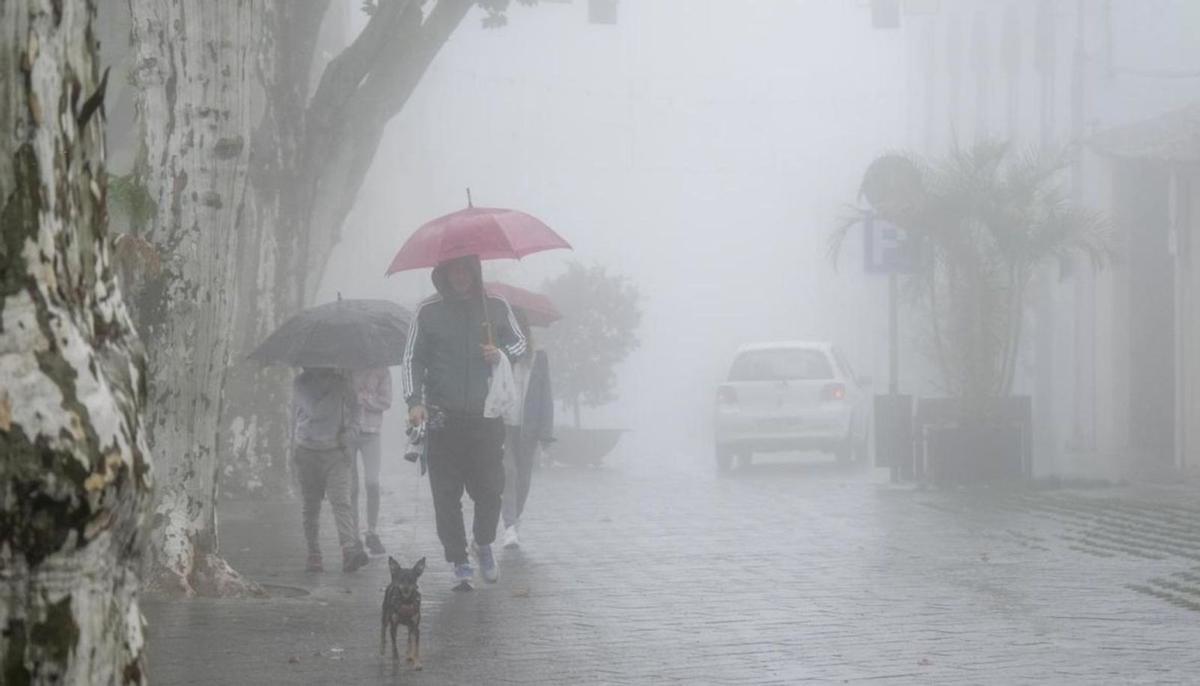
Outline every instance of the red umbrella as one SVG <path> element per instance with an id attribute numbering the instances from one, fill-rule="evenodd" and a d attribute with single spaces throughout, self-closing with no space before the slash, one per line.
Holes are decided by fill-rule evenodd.
<path id="1" fill-rule="evenodd" d="M 387 271 L 387 275 L 406 270 L 435 267 L 442 262 L 469 255 L 477 255 L 480 260 L 503 259 L 518 259 L 533 253 L 560 248 L 571 249 L 570 244 L 542 222 L 529 214 L 510 209 L 469 207 L 429 222 L 418 229 L 404 244 L 393 260 Z"/>
<path id="2" fill-rule="evenodd" d="M 514 308 L 523 310 L 530 325 L 535 326 L 547 326 L 562 318 L 562 314 L 548 297 L 542 294 L 506 284 L 495 282 L 487 282 L 486 289 L 489 294 L 503 298 Z"/>

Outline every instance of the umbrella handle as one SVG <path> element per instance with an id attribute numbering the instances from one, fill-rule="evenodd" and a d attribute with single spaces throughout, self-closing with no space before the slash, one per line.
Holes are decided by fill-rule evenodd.
<path id="1" fill-rule="evenodd" d="M 482 324 L 483 332 L 483 337 L 486 344 L 494 347 L 495 344 L 493 332 L 493 328 L 490 322 L 485 322 Z"/>

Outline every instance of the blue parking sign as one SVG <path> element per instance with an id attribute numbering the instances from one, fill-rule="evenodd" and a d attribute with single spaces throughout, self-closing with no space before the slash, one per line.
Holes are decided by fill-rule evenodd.
<path id="1" fill-rule="evenodd" d="M 863 221 L 864 239 L 864 269 L 869 274 L 912 274 L 918 272 L 920 261 L 919 241 L 903 229 L 887 221 L 874 216 L 869 216 Z"/>

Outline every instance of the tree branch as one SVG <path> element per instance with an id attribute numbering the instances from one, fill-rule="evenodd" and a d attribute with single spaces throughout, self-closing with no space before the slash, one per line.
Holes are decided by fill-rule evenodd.
<path id="1" fill-rule="evenodd" d="M 275 9 L 279 14 L 279 39 L 282 51 L 275 55 L 285 73 L 292 70 L 298 74 L 296 79 L 277 79 L 282 83 L 290 81 L 295 85 L 303 87 L 306 95 L 313 62 L 313 56 L 318 43 L 318 36 L 332 0 L 318 0 L 302 4 L 292 4 Z"/>
<path id="2" fill-rule="evenodd" d="M 401 59 L 394 63 L 397 68 L 390 74 L 381 71 L 378 75 L 382 84 L 390 83 L 391 87 L 382 90 L 388 96 L 384 101 L 384 115 L 388 121 L 402 109 L 441 48 L 461 23 L 474 3 L 470 0 L 440 0 L 420 29 L 420 34 L 412 49 L 407 51 L 407 60 Z"/>
<path id="3" fill-rule="evenodd" d="M 406 33 L 404 23 L 415 21 L 419 27 L 421 18 L 420 2 L 413 0 L 390 0 L 382 3 L 376 8 L 367 25 L 354 41 L 326 66 L 307 110 L 307 116 L 310 128 L 326 128 L 337 119 L 337 115 L 350 106 L 348 100 L 359 90 L 367 76 L 380 66 L 380 54 L 387 46 L 402 42 L 397 38 Z"/>
<path id="4" fill-rule="evenodd" d="M 473 5 L 473 0 L 441 0 L 422 24 L 420 3 L 411 3 L 384 44 L 374 54 L 374 61 L 351 95 L 340 100 L 341 115 L 321 121 L 311 121 L 306 134 L 309 153 L 305 162 L 313 169 L 308 259 L 308 273 L 321 274 L 331 253 L 329 249 L 339 239 L 343 221 L 349 212 L 374 158 L 386 124 L 403 108 L 441 48 L 461 23 Z M 305 289 L 311 297 L 316 285 L 315 279 Z"/>

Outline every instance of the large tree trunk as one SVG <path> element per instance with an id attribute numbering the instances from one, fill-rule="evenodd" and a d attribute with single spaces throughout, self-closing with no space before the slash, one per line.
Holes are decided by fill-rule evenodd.
<path id="1" fill-rule="evenodd" d="M 225 468 L 223 483 L 232 493 L 244 495 L 287 493 L 290 482 L 287 477 L 288 431 L 286 410 L 290 401 L 290 371 L 276 368 L 262 369 L 245 356 L 304 303 L 297 289 L 298 279 L 281 276 L 298 268 L 297 252 L 304 225 L 296 218 L 295 179 L 304 138 L 304 115 L 309 93 L 315 46 L 330 0 L 315 0 L 269 9 L 263 30 L 270 37 L 269 48 L 263 52 L 259 73 L 266 96 L 263 114 L 254 131 L 249 177 L 256 231 L 243 233 L 237 254 L 239 299 L 234 325 L 234 366 L 227 384 L 221 422 Z"/>
<path id="2" fill-rule="evenodd" d="M 258 230 L 246 208 L 251 130 L 261 103 L 250 81 L 261 55 L 264 2 L 212 2 L 208 0 L 131 0 L 136 76 L 140 87 L 137 106 L 143 146 L 139 164 L 146 186 L 159 211 L 148 237 L 162 258 L 161 274 L 142 296 L 147 308 L 141 314 L 147 337 L 151 375 L 151 442 L 160 459 L 160 488 L 153 535 L 154 587 L 173 592 L 231 595 L 258 589 L 231 569 L 219 555 L 216 509 L 219 471 L 218 432 L 237 294 L 235 261 L 241 243 Z"/>
<path id="3" fill-rule="evenodd" d="M 111 267 L 105 213 L 106 182 L 101 109 L 96 94 L 103 91 L 95 64 L 94 5 L 86 0 L 5 0 L 0 3 L 0 237 L 0 484 L 0 680 L 5 683 L 132 684 L 144 682 L 143 623 L 137 600 L 141 532 L 149 497 L 149 460 L 141 414 L 145 401 L 145 363 Z"/>
<path id="4" fill-rule="evenodd" d="M 244 284 L 237 320 L 237 351 L 248 352 L 287 318 L 313 302 L 328 259 L 370 167 L 388 121 L 401 111 L 440 49 L 470 10 L 473 0 L 440 0 L 426 18 L 419 0 L 381 1 L 364 31 L 324 69 L 315 93 L 308 98 L 313 47 L 328 0 L 276 11 L 269 29 L 275 51 L 264 68 L 268 98 L 262 124 L 255 132 L 251 181 L 261 234 L 243 239 L 240 270 Z M 229 383 L 223 426 L 232 467 L 226 481 L 276 492 L 286 490 L 288 374 L 277 370 L 257 370 L 242 361 Z"/>

